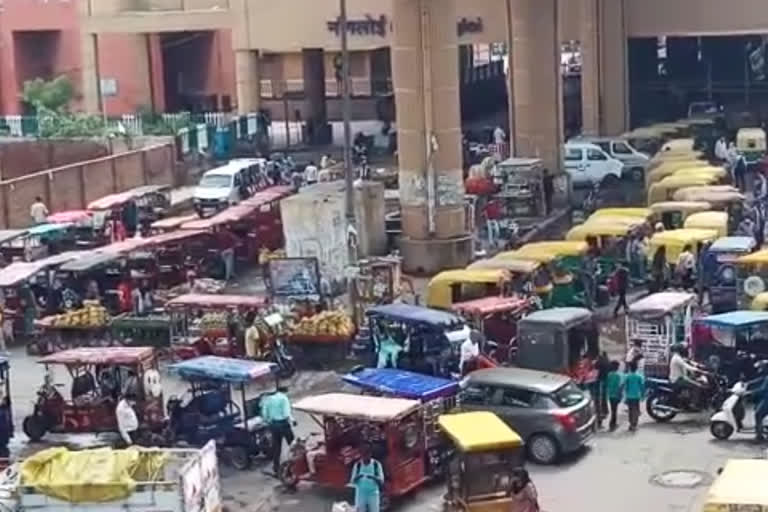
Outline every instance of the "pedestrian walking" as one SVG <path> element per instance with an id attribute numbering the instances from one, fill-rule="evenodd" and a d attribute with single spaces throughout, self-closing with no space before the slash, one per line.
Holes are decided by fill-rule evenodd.
<path id="1" fill-rule="evenodd" d="M 607 399 L 610 410 L 610 414 L 609 427 L 610 431 L 615 431 L 618 425 L 618 407 L 622 400 L 623 376 L 620 370 L 620 363 L 617 361 L 610 361 L 610 371 L 606 378 L 606 391 Z"/>
<path id="2" fill-rule="evenodd" d="M 33 224 L 37 225 L 45 223 L 47 218 L 50 212 L 40 196 L 37 196 L 34 201 L 30 207 L 30 217 L 32 218 Z"/>
<path id="3" fill-rule="evenodd" d="M 355 508 L 356 512 L 380 512 L 381 490 L 384 486 L 385 478 L 383 468 L 380 462 L 372 457 L 372 452 L 370 444 L 363 444 L 360 448 L 361 457 L 353 466 L 350 482 L 355 490 Z"/>
<path id="4" fill-rule="evenodd" d="M 552 200 L 554 193 L 554 189 L 553 176 L 546 167 L 543 171 L 543 179 L 542 177 L 546 214 L 548 215 L 552 213 Z"/>
<path id="5" fill-rule="evenodd" d="M 621 262 L 614 276 L 618 297 L 616 305 L 614 309 L 614 317 L 617 317 L 619 310 L 623 308 L 625 314 L 628 310 L 628 306 L 626 298 L 627 288 L 628 290 L 629 272 L 626 266 Z"/>
<path id="6" fill-rule="evenodd" d="M 693 288 L 696 263 L 696 259 L 693 253 L 691 245 L 686 245 L 679 256 L 676 267 L 676 272 L 684 289 L 689 290 Z"/>
<path id="7" fill-rule="evenodd" d="M 607 377 L 611 370 L 611 362 L 604 350 L 598 358 L 596 365 L 598 375 L 595 387 L 594 399 L 597 409 L 598 428 L 601 428 L 604 420 L 608 413 L 607 392 Z"/>
<path id="8" fill-rule="evenodd" d="M 624 389 L 625 401 L 629 410 L 629 431 L 636 431 L 637 429 L 640 413 L 640 403 L 645 393 L 645 382 L 644 378 L 637 370 L 637 365 L 634 361 L 628 364 L 628 372 L 624 380 Z"/>
<path id="9" fill-rule="evenodd" d="M 641 339 L 637 338 L 632 341 L 632 345 L 627 352 L 625 360 L 625 369 L 628 368 L 628 365 L 633 362 L 637 365 L 638 373 L 644 376 L 644 363 L 645 359 L 643 347 L 643 340 Z"/>
<path id="10" fill-rule="evenodd" d="M 279 473 L 283 441 L 284 439 L 289 447 L 294 442 L 294 434 L 292 428 L 296 423 L 292 415 L 292 408 L 289 400 L 287 396 L 287 388 L 279 385 L 276 391 L 263 399 L 261 409 L 262 418 L 267 425 L 272 435 L 273 447 L 272 459 L 274 475 L 279 478 Z"/>

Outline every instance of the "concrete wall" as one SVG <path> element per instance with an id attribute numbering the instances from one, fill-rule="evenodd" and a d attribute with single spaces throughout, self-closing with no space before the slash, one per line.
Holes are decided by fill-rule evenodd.
<path id="1" fill-rule="evenodd" d="M 20 177 L 40 171 L 106 156 L 109 152 L 108 146 L 100 142 L 88 140 L 23 140 L 7 138 L 0 140 L 0 180 L 7 180 Z"/>
<path id="2" fill-rule="evenodd" d="M 29 207 L 37 196 L 41 196 L 52 212 L 76 209 L 85 209 L 88 203 L 103 196 L 146 184 L 174 184 L 175 147 L 169 144 L 151 147 L 107 157 L 84 161 L 31 174 L 27 176 L 10 180 L 0 181 L 0 224 L 4 227 L 24 227 L 30 224 Z"/>

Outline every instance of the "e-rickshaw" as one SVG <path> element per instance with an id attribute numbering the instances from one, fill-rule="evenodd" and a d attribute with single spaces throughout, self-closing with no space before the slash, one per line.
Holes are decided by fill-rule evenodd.
<path id="1" fill-rule="evenodd" d="M 739 309 L 739 292 L 737 284 L 738 273 L 737 264 L 738 259 L 753 252 L 757 244 L 753 237 L 724 237 L 716 240 L 709 248 L 707 257 L 712 259 L 713 272 L 708 272 L 705 276 L 705 286 L 708 290 L 710 304 L 713 313 L 722 313 Z M 705 264 L 705 271 L 708 270 Z"/>
<path id="2" fill-rule="evenodd" d="M 122 311 L 121 303 L 125 301 L 118 290 L 121 282 L 130 282 L 131 278 L 129 274 L 125 255 L 117 251 L 113 251 L 103 248 L 85 252 L 77 258 L 62 264 L 56 271 L 54 278 L 60 281 L 64 290 L 70 289 L 77 294 L 79 301 L 70 303 L 68 298 L 64 297 L 64 308 L 69 310 L 79 308 L 90 281 L 96 281 L 100 292 L 102 305 L 112 314 L 116 314 Z"/>
<path id="3" fill-rule="evenodd" d="M 74 240 L 71 229 L 72 224 L 40 224 L 18 232 L 14 234 L 12 230 L 4 231 L 9 235 L 6 239 L 0 242 L 0 254 L 5 262 L 20 261 L 34 261 L 59 252 L 63 249 L 67 249 L 74 244 Z"/>
<path id="4" fill-rule="evenodd" d="M 759 162 L 766 154 L 766 132 L 761 128 L 742 128 L 738 130 L 736 138 L 736 148 L 745 158 L 748 164 L 753 164 Z"/>
<path id="5" fill-rule="evenodd" d="M 384 473 L 384 485 L 381 491 L 382 510 L 388 508 L 389 502 L 414 490 L 429 480 L 424 433 L 422 405 L 419 401 L 394 398 L 367 396 L 339 393 L 329 393 L 304 398 L 294 403 L 294 409 L 308 414 L 323 431 L 323 441 L 310 446 L 305 439 L 300 439 L 291 446 L 289 459 L 281 464 L 279 474 L 280 481 L 288 488 L 295 488 L 301 480 L 309 481 L 341 492 L 348 489 L 353 466 L 360 459 L 360 446 L 364 443 L 371 446 L 372 457 L 381 463 Z"/>
<path id="6" fill-rule="evenodd" d="M 594 366 L 594 361 L 599 355 L 599 332 L 592 312 L 583 308 L 553 308 L 532 313 L 518 321 L 518 348 L 516 362 L 519 367 L 569 375 L 579 385 L 588 385 L 594 382 L 597 376 Z"/>
<path id="7" fill-rule="evenodd" d="M 698 254 L 702 244 L 707 241 L 711 242 L 717 239 L 719 236 L 717 231 L 709 229 L 679 229 L 675 230 L 665 231 L 655 233 L 651 238 L 649 242 L 649 251 L 648 258 L 651 262 L 655 254 L 662 246 L 665 247 L 666 262 L 672 265 L 676 265 L 680 254 L 686 246 L 690 246 L 695 256 Z"/>
<path id="8" fill-rule="evenodd" d="M 612 274 L 619 262 L 625 261 L 626 255 L 626 245 L 630 236 L 647 228 L 647 224 L 642 219 L 622 217 L 613 217 L 605 216 L 574 227 L 566 234 L 566 241 L 585 241 L 590 245 L 594 245 L 593 250 L 599 251 L 598 263 L 601 276 L 607 276 Z"/>
<path id="9" fill-rule="evenodd" d="M 589 247 L 587 243 L 583 241 L 567 241 L 560 240 L 556 241 L 545 241 L 528 243 L 516 250 L 500 253 L 493 259 L 531 260 L 543 264 L 548 264 L 556 263 L 560 266 L 574 272 L 578 271 L 582 268 L 584 259 L 586 257 Z"/>
<path id="10" fill-rule="evenodd" d="M 696 186 L 711 186 L 719 184 L 720 180 L 715 173 L 703 173 L 705 174 L 674 175 L 668 176 L 648 187 L 647 204 L 651 204 L 659 202 L 672 200 L 676 191 L 684 188 Z"/>
<path id="11" fill-rule="evenodd" d="M 174 231 L 179 229 L 186 223 L 191 222 L 199 218 L 196 214 L 168 217 L 157 220 L 150 225 L 150 232 L 154 235 Z"/>
<path id="12" fill-rule="evenodd" d="M 372 366 L 382 368 L 389 366 L 437 376 L 450 376 L 456 371 L 451 362 L 443 360 L 443 352 L 448 351 L 452 360 L 458 354 L 459 346 L 469 335 L 470 330 L 459 316 L 444 311 L 405 304 L 389 304 L 369 308 L 366 313 L 371 334 Z"/>
<path id="13" fill-rule="evenodd" d="M 673 166 L 663 167 L 658 169 L 660 178 L 652 183 L 660 182 L 669 177 L 694 176 L 712 177 L 717 179 L 719 184 L 726 182 L 729 176 L 728 172 L 725 168 L 709 165 L 704 162 L 696 164 L 691 164 L 687 166 Z M 674 172 L 661 175 L 671 168 L 675 168 Z"/>
<path id="14" fill-rule="evenodd" d="M 200 254 L 194 248 L 206 245 L 211 245 L 211 236 L 209 232 L 201 230 L 176 230 L 143 239 L 143 243 L 130 254 L 129 267 L 142 273 L 160 288 L 170 288 L 185 282 L 188 271 L 192 271 L 199 275 L 205 264 L 205 256 Z"/>
<path id="15" fill-rule="evenodd" d="M 88 204 L 87 209 L 93 212 L 97 225 L 102 225 L 111 220 L 120 220 L 125 224 L 131 224 L 135 222 L 135 226 L 126 225 L 126 228 L 137 228 L 144 234 L 148 234 L 150 225 L 155 221 L 162 218 L 171 205 L 171 187 L 167 185 L 149 185 L 139 187 L 123 192 L 107 195 Z M 128 234 L 132 236 L 130 229 Z"/>
<path id="16" fill-rule="evenodd" d="M 626 346 L 628 350 L 637 341 L 642 341 L 645 375 L 651 377 L 666 378 L 668 373 L 670 348 L 677 345 L 691 345 L 691 326 L 697 298 L 696 294 L 681 292 L 658 292 L 650 295 L 630 305 L 626 319 Z"/>
<path id="17" fill-rule="evenodd" d="M 70 210 L 52 214 L 46 218 L 47 223 L 54 224 L 63 224 L 70 225 L 75 248 L 84 250 L 94 248 L 105 244 L 109 242 L 103 229 L 95 229 L 93 212 L 86 210 Z"/>
<path id="18" fill-rule="evenodd" d="M 762 459 L 729 459 L 711 486 L 706 495 L 701 512 L 721 512 L 725 511 L 744 512 L 755 512 L 768 509 L 768 488 L 764 484 L 768 476 L 768 460 Z"/>
<path id="19" fill-rule="evenodd" d="M 689 202 L 681 201 L 662 201 L 664 202 L 655 203 L 649 206 L 654 216 L 654 222 L 661 222 L 665 229 L 670 230 L 683 228 L 685 219 L 692 214 L 711 210 L 712 206 L 706 202 L 697 202 L 693 201 Z"/>
<path id="20" fill-rule="evenodd" d="M 721 238 L 728 236 L 729 220 L 729 216 L 727 212 L 717 211 L 708 211 L 691 214 L 685 221 L 683 229 L 698 229 L 715 230 Z"/>
<path id="21" fill-rule="evenodd" d="M 37 442 L 48 433 L 82 433 L 118 431 L 115 411 L 120 393 L 133 397 L 136 401 L 135 409 L 142 428 L 155 432 L 163 428 L 165 419 L 161 380 L 157 359 L 153 349 L 149 347 L 112 347 L 108 348 L 78 348 L 55 353 L 37 361 L 47 367 L 44 382 L 38 391 L 33 413 L 24 419 L 23 430 L 32 442 Z M 64 366 L 72 378 L 70 398 L 64 398 L 49 369 L 52 365 Z"/>
<path id="22" fill-rule="evenodd" d="M 488 350 L 490 359 L 500 363 L 509 363 L 513 361 L 517 342 L 517 321 L 537 308 L 530 299 L 518 297 L 488 297 L 481 299 L 454 304 L 453 310 L 467 320 L 472 326 L 483 334 L 494 345 Z"/>
<path id="23" fill-rule="evenodd" d="M 260 394 L 256 398 L 246 399 L 246 386 L 276 376 L 276 367 L 273 363 L 211 356 L 204 356 L 169 365 L 168 370 L 190 384 L 184 397 L 170 396 L 167 406 L 171 432 L 175 441 L 183 441 L 196 446 L 204 445 L 210 440 L 216 440 L 218 446 L 226 452 L 230 461 L 235 468 L 246 471 L 251 465 L 252 458 L 259 455 L 270 456 L 273 448 L 272 437 L 261 417 L 261 401 L 268 392 Z M 233 392 L 238 393 L 238 398 L 233 398 Z"/>
<path id="24" fill-rule="evenodd" d="M 646 127 L 637 128 L 629 132 L 622 134 L 621 138 L 628 140 L 633 147 L 642 152 L 652 155 L 656 153 L 663 143 L 666 135 L 659 130 Z"/>
<path id="25" fill-rule="evenodd" d="M 365 395 L 380 396 L 413 400 L 417 400 L 422 403 L 424 431 L 424 437 L 427 453 L 427 474 L 436 478 L 444 474 L 446 456 L 447 452 L 444 439 L 440 434 L 437 422 L 440 415 L 454 411 L 458 405 L 458 396 L 460 389 L 459 381 L 420 374 L 403 370 L 386 368 L 358 368 L 342 376 L 342 380 L 347 384 L 360 389 Z"/>
<path id="26" fill-rule="evenodd" d="M 172 299 L 166 303 L 165 308 L 171 318 L 171 344 L 174 355 L 180 359 L 189 359 L 206 355 L 214 355 L 226 357 L 240 357 L 245 353 L 235 327 L 239 324 L 242 333 L 249 326 L 244 323 L 250 317 L 262 314 L 270 305 L 267 297 L 251 295 L 219 295 L 187 294 Z"/>
<path id="27" fill-rule="evenodd" d="M 14 261 L 24 261 L 24 254 L 23 249 L 19 254 L 19 251 L 11 251 L 10 248 L 12 243 L 26 235 L 27 231 L 26 229 L 10 229 L 6 230 L 0 230 L 0 259 L 2 259 L 0 266 L 4 266 Z"/>
<path id="28" fill-rule="evenodd" d="M 692 346 L 694 359 L 705 362 L 716 369 L 732 383 L 741 380 L 750 381 L 760 373 L 755 367 L 754 360 L 768 358 L 768 311 L 748 311 L 740 310 L 719 314 L 699 317 L 694 320 Z"/>
<path id="29" fill-rule="evenodd" d="M 428 307 L 450 310 L 453 303 L 491 296 L 506 295 L 511 276 L 506 270 L 498 269 L 452 270 L 442 272 L 433 277 L 428 284 L 426 302 Z"/>
<path id="30" fill-rule="evenodd" d="M 438 422 L 441 429 L 452 442 L 456 449 L 453 458 L 448 465 L 448 488 L 445 498 L 445 510 L 452 512 L 522 512 L 515 504 L 512 487 L 514 470 L 524 466 L 524 451 L 522 438 L 497 416 L 493 412 L 478 411 L 444 415 L 440 416 Z"/>

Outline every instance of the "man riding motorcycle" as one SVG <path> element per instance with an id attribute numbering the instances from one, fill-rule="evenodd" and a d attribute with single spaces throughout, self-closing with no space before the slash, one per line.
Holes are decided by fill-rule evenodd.
<path id="1" fill-rule="evenodd" d="M 707 377 L 710 373 L 705 371 L 697 364 L 687 359 L 687 349 L 682 346 L 674 346 L 672 349 L 672 356 L 669 363 L 669 381 L 676 389 L 678 397 L 695 406 L 699 404 L 703 393 L 708 389 L 710 385 Z"/>

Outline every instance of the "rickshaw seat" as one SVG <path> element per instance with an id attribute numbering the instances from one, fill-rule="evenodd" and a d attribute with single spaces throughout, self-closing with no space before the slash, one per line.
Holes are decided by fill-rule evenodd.
<path id="1" fill-rule="evenodd" d="M 216 390 L 206 391 L 204 394 L 195 397 L 189 405 L 197 409 L 203 416 L 210 416 L 219 414 L 224 412 L 229 402 L 229 399 L 224 392 Z"/>

